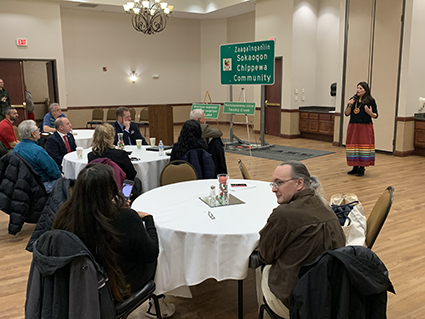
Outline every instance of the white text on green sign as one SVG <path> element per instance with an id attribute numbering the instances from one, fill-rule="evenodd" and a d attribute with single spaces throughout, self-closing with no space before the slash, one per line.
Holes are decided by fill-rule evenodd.
<path id="1" fill-rule="evenodd" d="M 255 113 L 255 103 L 239 102 L 225 102 L 224 104 L 223 113 L 226 114 L 237 114 L 254 115 Z"/>
<path id="2" fill-rule="evenodd" d="M 274 71 L 275 49 L 275 44 L 274 40 L 261 41 L 220 45 L 221 84 L 249 85 L 254 84 L 260 84 L 269 85 L 274 84 Z"/>
<path id="3" fill-rule="evenodd" d="M 218 119 L 220 107 L 222 105 L 218 104 L 197 104 L 193 103 L 192 106 L 191 111 L 195 109 L 201 109 L 204 111 L 205 117 L 205 118 L 210 119 Z"/>

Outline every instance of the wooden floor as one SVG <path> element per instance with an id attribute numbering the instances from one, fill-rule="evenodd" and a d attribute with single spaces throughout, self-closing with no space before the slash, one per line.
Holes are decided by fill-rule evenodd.
<path id="1" fill-rule="evenodd" d="M 403 158 L 380 154 L 376 154 L 376 166 L 367 169 L 364 177 L 357 177 L 345 174 L 350 169 L 345 165 L 345 148 L 333 147 L 331 143 L 302 139 L 283 139 L 266 135 L 266 141 L 271 144 L 275 144 L 332 151 L 332 154 L 303 161 L 311 173 L 319 178 L 324 188 L 327 200 L 334 193 L 356 193 L 368 215 L 379 195 L 390 185 L 395 188 L 395 199 L 389 216 L 375 244 L 373 249 L 386 265 L 397 294 L 389 294 L 387 317 L 391 319 L 425 318 L 425 206 L 424 195 L 425 157 L 412 156 Z M 24 307 L 27 277 L 32 255 L 24 250 L 28 240 L 35 226 L 26 224 L 21 232 L 15 236 L 7 235 L 8 218 L 6 214 L 0 213 L 0 319 L 24 318 Z M 216 282 L 215 280 L 208 280 L 192 289 L 193 299 L 166 297 L 176 305 L 176 312 L 173 318 L 237 318 L 237 281 Z M 279 162 L 275 161 L 245 156 L 240 156 L 247 167 L 253 179 L 268 181 L 273 171 Z M 257 306 L 255 294 L 254 275 L 250 270 L 248 277 L 244 282 L 244 300 L 245 318 L 257 318 Z M 226 154 L 228 169 L 231 178 L 241 178 L 237 163 L 238 155 Z M 237 127 L 235 131 L 240 138 L 247 140 L 246 128 Z M 144 318 L 143 314 L 146 310 L 145 304 L 130 318 Z M 229 127 L 221 125 L 222 132 L 228 132 Z M 179 128 L 175 128 L 175 138 L 178 138 Z M 255 138 L 251 130 L 251 141 Z"/>

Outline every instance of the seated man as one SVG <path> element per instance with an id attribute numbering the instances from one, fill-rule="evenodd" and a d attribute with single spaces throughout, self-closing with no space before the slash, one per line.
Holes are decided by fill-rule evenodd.
<path id="1" fill-rule="evenodd" d="M 210 128 L 206 122 L 204 111 L 201 109 L 193 109 L 190 114 L 190 118 L 199 122 L 201 126 L 202 133 L 202 137 L 208 147 L 208 151 L 212 156 L 215 166 L 215 174 L 227 174 L 227 167 L 224 149 L 224 145 L 221 139 L 222 134 L 223 135 L 222 131 L 218 129 L 214 129 Z"/>
<path id="2" fill-rule="evenodd" d="M 17 153 L 30 163 L 37 173 L 41 176 L 41 180 L 46 188 L 47 193 L 51 192 L 57 179 L 63 176 L 62 175 L 55 162 L 49 155 L 46 150 L 37 144 L 40 137 L 40 132 L 33 120 L 27 120 L 20 123 L 18 127 L 18 131 L 22 141 L 16 145 L 13 152 Z"/>
<path id="3" fill-rule="evenodd" d="M 148 144 L 142 135 L 134 122 L 131 122 L 131 115 L 129 109 L 125 107 L 120 107 L 116 109 L 116 115 L 117 121 L 111 124 L 117 133 L 123 133 L 124 145 L 136 145 L 136 140 L 141 138 L 143 146 Z M 117 134 L 114 139 L 114 143 L 116 146 L 118 139 Z"/>
<path id="4" fill-rule="evenodd" d="M 195 109 L 191 111 L 190 115 L 190 119 L 193 119 L 197 121 L 201 124 L 202 133 L 202 137 L 205 141 L 207 146 L 211 138 L 219 138 L 223 135 L 222 131 L 218 129 L 214 129 L 210 128 L 206 122 L 204 111 L 201 109 Z"/>
<path id="5" fill-rule="evenodd" d="M 298 281 L 298 272 L 301 266 L 311 263 L 326 250 L 339 248 L 345 246 L 345 236 L 336 216 L 324 199 L 317 191 L 322 189 L 319 182 L 315 177 L 310 175 L 307 169 L 302 163 L 295 161 L 287 161 L 279 165 L 275 170 L 272 176 L 272 190 L 275 194 L 280 205 L 272 212 L 265 226 L 260 232 L 259 253 L 267 265 L 264 267 L 262 279 L 262 290 L 267 303 L 275 313 L 284 318 L 289 318 L 289 310 L 291 294 Z"/>
<path id="6" fill-rule="evenodd" d="M 0 122 L 0 140 L 8 150 L 12 150 L 19 142 L 17 140 L 13 126 L 13 124 L 19 117 L 17 110 L 15 108 L 7 107 L 4 110 L 4 114 L 5 118 Z"/>
<path id="7" fill-rule="evenodd" d="M 55 126 L 55 120 L 60 117 L 66 117 L 64 113 L 61 112 L 61 108 L 59 104 L 57 103 L 51 103 L 49 107 L 49 113 L 48 113 L 44 116 L 43 125 L 43 131 L 46 132 L 54 132 L 56 131 Z"/>
<path id="8" fill-rule="evenodd" d="M 56 132 L 51 135 L 47 140 L 46 145 L 46 149 L 48 153 L 53 159 L 57 164 L 59 169 L 61 169 L 62 160 L 64 156 L 68 153 L 76 150 L 76 145 L 74 137 L 72 133 L 70 133 L 72 126 L 69 120 L 63 117 L 58 117 L 55 122 L 55 126 Z"/>

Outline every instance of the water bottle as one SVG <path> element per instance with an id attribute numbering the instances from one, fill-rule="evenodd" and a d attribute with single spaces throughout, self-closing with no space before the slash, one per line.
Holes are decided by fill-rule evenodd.
<path id="1" fill-rule="evenodd" d="M 209 200 L 210 206 L 215 206 L 216 204 L 216 190 L 214 185 L 212 185 L 210 189 L 210 193 Z"/>
<path id="2" fill-rule="evenodd" d="M 165 152 L 164 154 L 164 145 L 161 139 L 158 145 L 159 155 L 160 156 L 164 156 Z"/>

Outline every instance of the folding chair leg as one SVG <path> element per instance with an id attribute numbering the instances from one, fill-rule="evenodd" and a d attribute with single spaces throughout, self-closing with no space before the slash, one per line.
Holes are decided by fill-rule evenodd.
<path id="1" fill-rule="evenodd" d="M 160 308 L 158 298 L 156 295 L 152 295 L 151 298 L 153 299 L 156 312 L 157 316 L 158 319 L 162 319 L 161 311 Z"/>

